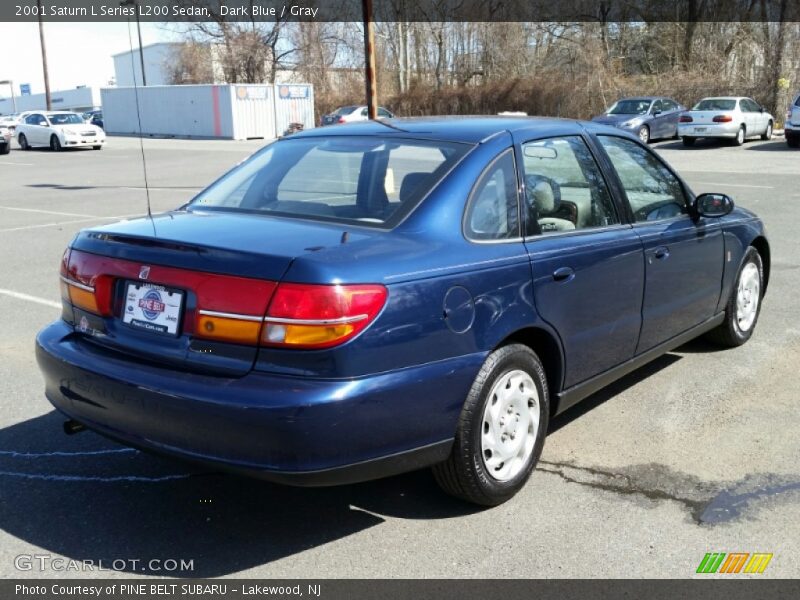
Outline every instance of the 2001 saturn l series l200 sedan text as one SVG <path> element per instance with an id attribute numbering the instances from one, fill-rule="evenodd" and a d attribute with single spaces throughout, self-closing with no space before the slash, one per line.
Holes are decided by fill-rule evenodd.
<path id="1" fill-rule="evenodd" d="M 37 356 L 46 381 L 46 395 L 76 429 L 86 427 L 132 446 L 252 473 L 281 482 L 318 485 L 359 481 L 432 465 L 444 490 L 483 506 L 501 503 L 522 487 L 540 456 L 550 417 L 635 368 L 706 331 L 727 346 L 743 344 L 752 335 L 769 278 L 770 250 L 761 221 L 721 194 L 695 195 L 667 164 L 633 136 L 607 126 L 565 120 L 494 118 L 389 120 L 308 131 L 268 145 L 174 212 L 81 231 L 65 252 L 61 269 L 63 316 L 37 337 Z"/>

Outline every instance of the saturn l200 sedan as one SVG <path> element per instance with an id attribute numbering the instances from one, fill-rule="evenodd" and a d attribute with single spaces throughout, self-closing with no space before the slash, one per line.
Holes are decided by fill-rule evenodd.
<path id="1" fill-rule="evenodd" d="M 394 119 L 307 131 L 269 145 L 223 176 L 183 207 L 170 213 L 83 230 L 71 243 L 61 265 L 63 316 L 38 334 L 37 353 L 49 400 L 67 416 L 66 430 L 90 429 L 128 445 L 290 483 L 320 485 L 360 481 L 430 466 L 446 492 L 484 506 L 507 501 L 524 485 L 540 456 L 551 417 L 628 372 L 706 332 L 728 347 L 745 343 L 753 333 L 769 278 L 770 252 L 762 221 L 721 194 L 695 194 L 667 164 L 633 136 L 606 126 L 564 120 L 497 118 Z"/>

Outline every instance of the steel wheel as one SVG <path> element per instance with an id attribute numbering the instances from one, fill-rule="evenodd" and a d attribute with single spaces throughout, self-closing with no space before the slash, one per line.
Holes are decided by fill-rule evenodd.
<path id="1" fill-rule="evenodd" d="M 761 284 L 761 276 L 757 265 L 751 262 L 745 265 L 740 275 L 737 292 L 736 303 L 736 317 L 739 329 L 743 332 L 747 332 L 752 327 L 758 312 L 758 305 L 760 300 Z"/>
<path id="2" fill-rule="evenodd" d="M 539 396 L 533 380 L 529 374 L 520 370 L 513 370 L 499 378 L 491 390 L 483 415 L 483 427 L 481 439 L 481 451 L 486 470 L 491 477 L 499 481 L 506 481 L 512 479 L 525 469 L 532 453 L 539 428 Z"/>

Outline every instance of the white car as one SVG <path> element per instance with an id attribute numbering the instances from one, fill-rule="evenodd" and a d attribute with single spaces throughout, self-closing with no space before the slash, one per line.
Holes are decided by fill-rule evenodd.
<path id="1" fill-rule="evenodd" d="M 792 104 L 787 112 L 784 133 L 787 145 L 792 148 L 797 148 L 800 144 L 800 93 L 794 97 Z"/>
<path id="2" fill-rule="evenodd" d="M 332 113 L 323 116 L 321 120 L 321 126 L 361 121 L 365 121 L 369 119 L 367 106 L 363 105 L 353 105 L 339 108 Z M 394 114 L 382 107 L 378 107 L 377 112 L 378 119 L 394 118 Z"/>
<path id="3" fill-rule="evenodd" d="M 750 98 L 742 97 L 712 97 L 702 99 L 689 111 L 684 112 L 679 118 L 678 127 L 678 135 L 682 138 L 684 146 L 692 146 L 698 138 L 724 138 L 732 140 L 736 145 L 742 145 L 747 138 L 759 136 L 764 140 L 771 140 L 774 123 L 774 117 L 756 102 Z"/>
<path id="4" fill-rule="evenodd" d="M 81 115 L 77 113 L 63 111 L 53 112 L 42 111 L 29 113 L 16 129 L 17 142 L 24 151 L 34 147 L 48 147 L 54 151 L 59 151 L 65 148 L 74 147 L 91 147 L 96 150 L 101 150 L 106 141 L 105 131 L 94 125 L 85 123 Z"/>
<path id="5" fill-rule="evenodd" d="M 0 123 L 0 155 L 4 155 L 9 153 L 11 149 L 11 143 L 12 135 L 11 131 L 7 127 Z"/>

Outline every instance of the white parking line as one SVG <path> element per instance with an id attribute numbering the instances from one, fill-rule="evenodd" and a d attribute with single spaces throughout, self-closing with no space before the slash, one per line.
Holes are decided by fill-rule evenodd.
<path id="1" fill-rule="evenodd" d="M 0 288 L 0 295 L 2 295 L 21 300 L 35 303 L 55 308 L 61 308 L 61 304 L 47 299 L 34 296 L 6 289 Z"/>
<path id="2" fill-rule="evenodd" d="M 738 184 L 715 182 L 693 182 L 697 185 L 705 185 L 725 187 L 754 188 L 752 189 L 775 189 L 774 186 L 749 185 L 747 184 Z"/>
<path id="3" fill-rule="evenodd" d="M 34 164 L 32 163 L 19 163 L 2 161 L 1 163 L 0 161 L 0 166 L 6 165 L 21 166 L 34 166 Z"/>
<path id="4" fill-rule="evenodd" d="M 104 217 L 94 217 L 58 222 L 23 226 L 4 229 L 0 229 L 0 233 L 12 232 L 26 230 L 49 227 L 96 221 L 109 220 L 116 220 L 140 216 L 143 216 L 139 213 L 133 214 Z"/>
<path id="5" fill-rule="evenodd" d="M 63 216 L 70 216 L 92 218 L 104 218 L 94 215 L 54 211 L 38 209 L 4 206 L 0 206 L 0 209 L 15 211 L 48 214 Z"/>

